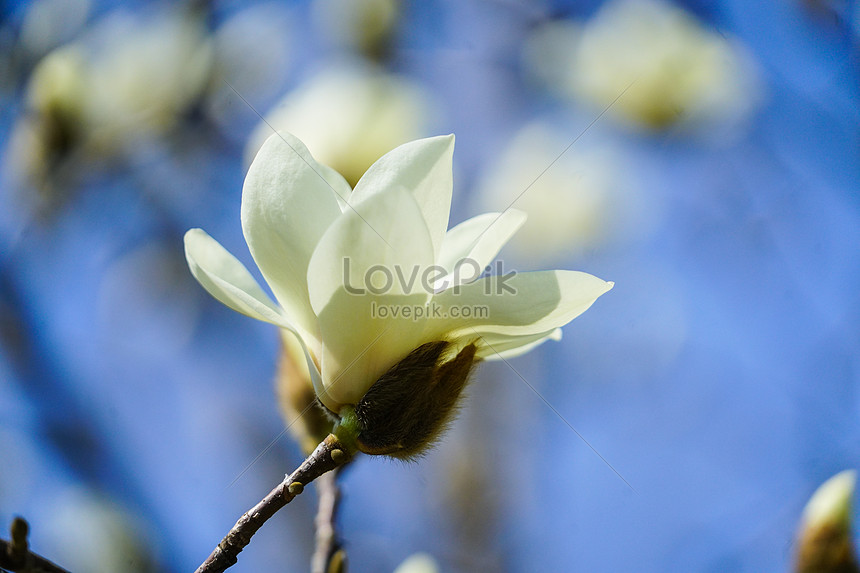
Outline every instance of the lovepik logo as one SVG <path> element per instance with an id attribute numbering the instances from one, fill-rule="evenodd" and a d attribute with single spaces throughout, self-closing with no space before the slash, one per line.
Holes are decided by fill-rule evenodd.
<path id="1" fill-rule="evenodd" d="M 437 294 L 444 291 L 449 291 L 453 294 L 459 294 L 461 285 L 466 284 L 485 274 L 494 274 L 498 280 L 485 282 L 485 295 L 516 295 L 516 288 L 506 283 L 518 274 L 514 269 L 504 273 L 503 261 L 497 261 L 483 270 L 475 260 L 468 258 L 462 259 L 451 272 L 438 264 L 422 268 L 416 264 L 407 269 L 400 265 L 388 265 L 378 264 L 370 266 L 356 284 L 352 284 L 356 277 L 351 277 L 351 262 L 349 257 L 343 257 L 343 285 L 348 294 L 359 296 L 367 294 L 382 295 L 395 292 L 400 293 L 413 293 L 419 288 L 430 294 Z"/>

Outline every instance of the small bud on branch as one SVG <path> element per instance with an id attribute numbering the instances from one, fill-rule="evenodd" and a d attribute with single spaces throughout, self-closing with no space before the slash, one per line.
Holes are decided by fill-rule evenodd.
<path id="1" fill-rule="evenodd" d="M 29 526 L 26 520 L 17 516 L 13 521 L 10 528 L 11 538 L 9 542 L 0 539 L 0 569 L 11 572 L 56 573 L 69 573 L 67 570 L 34 553 L 29 550 L 27 537 L 29 533 Z"/>
<path id="2" fill-rule="evenodd" d="M 352 454 L 336 435 L 330 433 L 293 473 L 289 475 L 262 500 L 242 516 L 210 555 L 196 571 L 196 573 L 221 573 L 238 561 L 238 555 L 250 541 L 252 537 L 267 520 L 304 490 L 304 486 L 310 483 L 323 474 L 350 461 Z"/>

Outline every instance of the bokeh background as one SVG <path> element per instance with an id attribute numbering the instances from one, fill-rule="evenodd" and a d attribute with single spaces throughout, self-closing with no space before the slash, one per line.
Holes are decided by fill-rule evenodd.
<path id="1" fill-rule="evenodd" d="M 507 269 L 572 268 L 615 281 L 616 287 L 565 329 L 564 338 L 510 362 L 482 366 L 458 422 L 433 452 L 413 465 L 363 457 L 346 473 L 340 525 L 354 572 L 391 571 L 416 551 L 431 554 L 442 572 L 789 571 L 800 510 L 818 483 L 860 460 L 860 73 L 860 10 L 856 2 L 833 0 L 554 1 L 550 0 L 325 0 L 287 2 L 223 1 L 177 3 L 38 0 L 0 4 L 0 525 L 21 514 L 31 522 L 33 549 L 77 572 L 194 570 L 240 515 L 301 461 L 301 450 L 283 430 L 272 387 L 279 349 L 275 328 L 234 313 L 210 298 L 187 272 L 181 238 L 186 229 L 201 226 L 252 268 L 238 219 L 244 171 L 270 124 L 296 132 L 317 156 L 354 182 L 374 159 L 398 144 L 417 137 L 452 132 L 457 136 L 452 224 L 482 212 L 516 206 L 531 219 L 501 255 Z M 244 550 L 234 571 L 306 571 L 312 547 L 315 498 L 311 492 L 277 514 Z"/>

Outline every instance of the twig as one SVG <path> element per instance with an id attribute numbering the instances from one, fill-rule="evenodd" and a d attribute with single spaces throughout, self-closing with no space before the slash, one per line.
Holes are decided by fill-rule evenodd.
<path id="1" fill-rule="evenodd" d="M 329 434 L 293 473 L 289 475 L 261 501 L 242 516 L 195 573 L 221 573 L 237 562 L 239 554 L 263 524 L 285 505 L 302 492 L 305 486 L 320 476 L 348 462 L 351 457 L 349 451 L 334 434 Z"/>
<path id="2" fill-rule="evenodd" d="M 17 516 L 13 521 L 11 527 L 11 541 L 0 540 L 0 569 L 11 572 L 44 573 L 69 573 L 67 570 L 40 556 L 29 551 L 27 538 L 29 527 L 25 519 Z"/>
<path id="3" fill-rule="evenodd" d="M 340 492 L 337 482 L 338 471 L 323 475 L 316 483 L 319 501 L 317 514 L 315 519 L 316 533 L 316 548 L 311 563 L 311 573 L 332 573 L 345 571 L 346 553 L 337 534 L 335 522 L 340 499 Z"/>

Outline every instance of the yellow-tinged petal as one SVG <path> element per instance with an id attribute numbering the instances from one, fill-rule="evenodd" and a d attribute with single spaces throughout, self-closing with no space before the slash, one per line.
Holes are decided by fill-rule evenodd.
<path id="1" fill-rule="evenodd" d="M 449 217 L 453 184 L 452 160 L 454 147 L 454 136 L 454 134 L 421 139 L 404 144 L 390 151 L 374 163 L 360 179 L 349 201 L 354 205 L 373 195 L 392 187 L 400 186 L 411 191 L 415 200 L 420 208 L 430 234 L 435 254 L 439 253 L 447 228 Z"/>
<path id="2" fill-rule="evenodd" d="M 202 229 L 191 229 L 186 234 L 184 239 L 186 256 L 192 274 L 205 289 L 217 300 L 230 308 L 255 319 L 271 323 L 295 334 L 302 347 L 312 380 L 319 381 L 320 375 L 302 333 L 293 325 L 285 314 L 263 291 L 247 269 L 232 255 Z"/>
<path id="3" fill-rule="evenodd" d="M 344 213 L 327 231 L 311 257 L 307 275 L 313 309 L 317 313 L 323 342 L 322 359 L 323 387 L 316 390 L 324 404 L 335 412 L 344 404 L 355 404 L 380 375 L 420 344 L 424 322 L 377 312 L 381 307 L 388 309 L 423 306 L 432 295 L 422 287 L 421 274 L 433 264 L 432 243 L 421 211 L 412 194 L 401 188 L 395 187 L 369 197 Z"/>
<path id="4" fill-rule="evenodd" d="M 476 341 L 478 348 L 476 356 L 486 360 L 504 360 L 525 354 L 548 340 L 561 340 L 562 332 L 559 327 L 551 330 L 532 335 L 510 336 L 494 333 L 487 333 L 480 336 Z"/>
<path id="5" fill-rule="evenodd" d="M 446 269 L 448 276 L 439 281 L 448 288 L 469 282 L 481 275 L 485 267 L 490 264 L 502 248 L 526 221 L 526 213 L 515 209 L 509 209 L 501 213 L 486 213 L 467 220 L 448 231 L 443 241 L 442 246 L 437 258 L 437 264 Z"/>
<path id="6" fill-rule="evenodd" d="M 311 309 L 306 279 L 308 263 L 315 247 L 325 231 L 342 212 L 337 199 L 349 195 L 349 186 L 336 172 L 314 160 L 303 143 L 289 133 L 279 131 L 266 141 L 250 167 L 244 183 L 242 202 L 242 225 L 244 234 L 252 255 L 278 301 L 293 321 L 308 333 L 318 337 L 315 317 Z"/>
<path id="7" fill-rule="evenodd" d="M 189 230 L 185 235 L 184 239 L 186 258 L 193 275 L 204 288 L 216 299 L 234 310 L 256 319 L 281 326 L 286 322 L 282 311 L 263 291 L 244 265 L 204 231 L 198 228 Z"/>
<path id="8" fill-rule="evenodd" d="M 597 298 L 612 288 L 613 284 L 586 273 L 575 271 L 538 271 L 485 277 L 471 283 L 447 290 L 435 296 L 433 302 L 442 306 L 448 317 L 437 322 L 432 328 L 465 335 L 472 329 L 478 333 L 495 333 L 514 336 L 531 335 L 552 330 L 565 325 L 590 307 Z M 460 318 L 464 307 L 470 308 L 468 320 Z M 459 307 L 457 311 L 451 312 L 452 307 Z"/>
<path id="9" fill-rule="evenodd" d="M 853 470 L 845 470 L 832 477 L 819 487 L 807 504 L 803 513 L 804 528 L 817 528 L 828 524 L 834 527 L 847 530 L 850 524 L 852 502 L 857 476 L 857 472 Z"/>
<path id="10" fill-rule="evenodd" d="M 804 510 L 797 541 L 794 571 L 798 573 L 843 573 L 860 571 L 854 546 L 852 528 L 852 502 L 856 481 L 856 470 L 846 470 L 832 477 L 817 489 Z"/>

